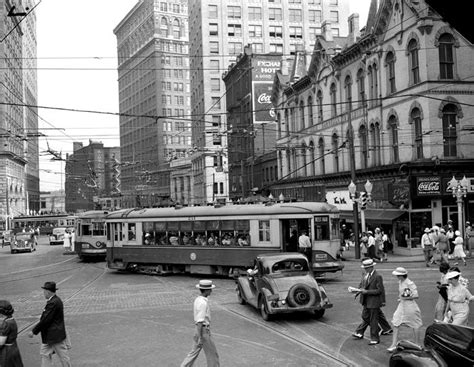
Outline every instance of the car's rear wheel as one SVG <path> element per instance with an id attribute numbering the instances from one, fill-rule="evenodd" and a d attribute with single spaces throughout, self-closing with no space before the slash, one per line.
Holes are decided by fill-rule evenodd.
<path id="1" fill-rule="evenodd" d="M 304 284 L 296 284 L 289 290 L 287 298 L 288 304 L 293 307 L 310 307 L 315 303 L 316 297 L 313 290 L 308 285 Z"/>
<path id="2" fill-rule="evenodd" d="M 240 286 L 238 286 L 237 289 L 237 297 L 238 303 L 242 305 L 246 304 L 246 302 L 242 296 L 242 291 Z"/>
<path id="3" fill-rule="evenodd" d="M 271 315 L 268 313 L 266 305 L 261 296 L 258 303 L 261 316 L 264 321 L 270 321 L 271 319 Z"/>
<path id="4" fill-rule="evenodd" d="M 325 309 L 321 309 L 319 310 L 315 310 L 313 315 L 315 319 L 319 319 L 323 317 L 325 312 Z"/>

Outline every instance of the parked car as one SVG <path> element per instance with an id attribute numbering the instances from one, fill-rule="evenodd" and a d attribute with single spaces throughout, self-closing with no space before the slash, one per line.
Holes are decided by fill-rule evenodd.
<path id="1" fill-rule="evenodd" d="M 301 253 L 287 252 L 289 253 L 267 254 L 259 255 L 255 260 L 254 270 L 249 269 L 248 274 L 237 277 L 237 297 L 240 304 L 248 304 L 258 309 L 263 319 L 267 321 L 271 319 L 273 315 L 286 313 L 303 312 L 312 313 L 315 318 L 321 318 L 324 314 L 326 309 L 332 307 L 323 287 L 319 285 L 310 270 L 307 258 Z"/>
<path id="2" fill-rule="evenodd" d="M 62 245 L 64 242 L 64 235 L 66 232 L 67 228 L 65 227 L 57 227 L 52 230 L 52 234 L 49 237 L 49 241 L 50 245 Z"/>
<path id="3" fill-rule="evenodd" d="M 14 239 L 14 234 L 12 230 L 5 230 L 3 233 L 3 244 L 4 246 L 11 245 L 12 241 L 13 237 Z"/>
<path id="4" fill-rule="evenodd" d="M 37 239 L 34 232 L 22 232 L 16 234 L 10 245 L 12 254 L 18 252 L 31 252 L 36 251 L 37 245 Z"/>
<path id="5" fill-rule="evenodd" d="M 427 328 L 424 341 L 425 347 L 423 348 L 412 343 L 403 341 L 399 342 L 396 352 L 391 356 L 389 366 L 394 367 L 446 367 L 450 366 L 463 367 L 470 367 L 474 366 L 474 328 L 463 326 L 444 323 L 434 323 Z"/>

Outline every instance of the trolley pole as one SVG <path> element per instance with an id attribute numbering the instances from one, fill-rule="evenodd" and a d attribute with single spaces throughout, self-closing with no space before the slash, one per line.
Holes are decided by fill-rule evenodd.
<path id="1" fill-rule="evenodd" d="M 351 115 L 351 104 L 349 104 L 348 119 L 349 142 L 350 156 L 350 163 L 351 179 L 356 185 L 356 174 L 355 157 L 354 136 L 354 132 L 352 124 Z M 354 228 L 355 255 L 356 260 L 361 258 L 360 248 L 359 229 L 359 220 L 358 205 L 357 200 L 353 200 L 353 206 Z"/>

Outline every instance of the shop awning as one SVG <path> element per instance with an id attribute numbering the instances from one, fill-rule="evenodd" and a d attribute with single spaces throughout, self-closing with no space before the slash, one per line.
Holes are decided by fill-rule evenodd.
<path id="1" fill-rule="evenodd" d="M 367 221 L 389 223 L 396 219 L 407 212 L 403 210 L 376 209 L 365 209 L 365 220 Z M 354 223 L 353 212 L 351 211 L 341 211 L 340 218 L 346 220 L 346 222 Z M 360 213 L 359 216 L 360 219 Z"/>

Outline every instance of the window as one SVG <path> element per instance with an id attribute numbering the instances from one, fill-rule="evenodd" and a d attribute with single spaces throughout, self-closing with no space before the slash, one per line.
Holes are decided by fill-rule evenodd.
<path id="1" fill-rule="evenodd" d="M 269 20 L 272 21 L 281 21 L 282 19 L 282 9 L 276 8 L 269 8 Z"/>
<path id="2" fill-rule="evenodd" d="M 238 42 L 229 42 L 228 45 L 228 51 L 229 55 L 239 55 L 242 51 L 242 43 Z"/>
<path id="3" fill-rule="evenodd" d="M 209 35 L 212 36 L 218 36 L 218 24 L 216 23 L 210 23 L 209 26 Z"/>
<path id="4" fill-rule="evenodd" d="M 318 91 L 317 95 L 317 99 L 318 117 L 318 121 L 321 123 L 323 120 L 323 96 L 321 91 Z"/>
<path id="5" fill-rule="evenodd" d="M 309 37 L 310 41 L 314 41 L 316 40 L 316 36 L 321 33 L 321 32 L 320 28 L 312 27 L 310 27 L 309 30 Z"/>
<path id="6" fill-rule="evenodd" d="M 309 10 L 309 21 L 313 23 L 321 23 L 322 19 L 322 14 L 320 10 Z"/>
<path id="7" fill-rule="evenodd" d="M 416 108 L 412 110 L 411 114 L 411 118 L 413 122 L 414 128 L 415 151 L 415 158 L 418 159 L 423 159 L 423 140 L 422 123 L 420 109 Z"/>
<path id="8" fill-rule="evenodd" d="M 228 24 L 228 36 L 231 37 L 242 37 L 242 29 L 240 24 Z"/>
<path id="9" fill-rule="evenodd" d="M 302 11 L 299 9 L 290 9 L 289 12 L 289 21 L 292 22 L 302 22 Z"/>
<path id="10" fill-rule="evenodd" d="M 272 38 L 282 38 L 282 27 L 280 26 L 270 26 L 269 29 L 269 36 Z"/>
<path id="11" fill-rule="evenodd" d="M 392 159 L 394 163 L 399 162 L 398 131 L 397 120 L 395 116 L 391 116 L 388 121 L 388 125 L 390 130 L 389 144 L 391 145 L 392 152 Z"/>
<path id="12" fill-rule="evenodd" d="M 370 129 L 371 136 L 372 156 L 372 166 L 376 166 L 380 164 L 380 128 L 378 123 L 374 123 L 376 124 L 371 124 Z"/>
<path id="13" fill-rule="evenodd" d="M 253 43 L 252 46 L 252 50 L 253 52 L 258 54 L 259 53 L 263 53 L 263 44 L 261 43 Z"/>
<path id="14" fill-rule="evenodd" d="M 241 19 L 241 7 L 239 6 L 229 6 L 227 7 L 228 11 L 228 19 Z"/>
<path id="15" fill-rule="evenodd" d="M 210 73 L 215 74 L 220 72 L 219 67 L 219 60 L 210 60 Z"/>
<path id="16" fill-rule="evenodd" d="M 270 43 L 270 52 L 278 53 L 282 53 L 283 51 L 283 44 L 280 44 Z"/>
<path id="17" fill-rule="evenodd" d="M 388 87 L 388 94 L 391 94 L 396 92 L 395 79 L 395 58 L 394 53 L 390 51 L 390 52 L 387 53 L 386 58 L 387 75 Z"/>
<path id="18" fill-rule="evenodd" d="M 313 101 L 312 96 L 309 96 L 308 99 L 308 119 L 308 125 L 310 126 L 314 124 L 314 120 L 313 105 Z"/>
<path id="19" fill-rule="evenodd" d="M 367 129 L 363 124 L 359 129 L 360 150 L 361 154 L 361 168 L 367 168 L 368 164 L 368 153 L 369 149 L 368 148 L 367 133 Z"/>
<path id="20" fill-rule="evenodd" d="M 212 124 L 213 128 L 220 128 L 221 126 L 221 116 L 219 115 L 212 115 Z"/>
<path id="21" fill-rule="evenodd" d="M 211 105 L 212 103 L 211 108 L 214 109 L 219 109 L 221 108 L 220 97 L 211 97 Z"/>
<path id="22" fill-rule="evenodd" d="M 410 76 L 409 76 L 411 85 L 412 84 L 416 84 L 420 82 L 419 69 L 418 49 L 418 45 L 416 41 L 417 40 L 412 39 L 409 43 L 408 48 L 409 58 Z"/>
<path id="23" fill-rule="evenodd" d="M 346 107 L 346 111 L 351 111 L 352 107 L 352 83 L 350 75 L 345 78 L 344 87 L 345 87 Z"/>
<path id="24" fill-rule="evenodd" d="M 262 26 L 258 25 L 249 25 L 248 27 L 249 37 L 262 37 Z"/>
<path id="25" fill-rule="evenodd" d="M 335 37 L 339 37 L 340 35 L 339 28 L 333 28 L 332 27 L 331 32 L 334 38 Z"/>
<path id="26" fill-rule="evenodd" d="M 220 90 L 220 79 L 216 78 L 211 78 L 211 91 L 214 92 L 219 92 Z"/>
<path id="27" fill-rule="evenodd" d="M 333 23 L 338 23 L 339 21 L 339 15 L 338 11 L 330 11 L 330 21 Z"/>
<path id="28" fill-rule="evenodd" d="M 260 21 L 262 18 L 262 9 L 258 7 L 249 7 L 248 10 L 248 15 L 249 21 Z"/>
<path id="29" fill-rule="evenodd" d="M 358 73 L 357 74 L 357 84 L 358 90 L 359 106 L 363 106 L 365 103 L 365 77 L 363 69 L 359 69 Z"/>
<path id="30" fill-rule="evenodd" d="M 160 5 L 160 11 L 167 12 L 167 3 L 165 2 L 161 2 Z"/>
<path id="31" fill-rule="evenodd" d="M 270 221 L 268 220 L 261 220 L 257 223 L 259 223 L 259 241 L 262 242 L 269 242 L 270 240 Z"/>
<path id="32" fill-rule="evenodd" d="M 181 38 L 181 29 L 179 20 L 175 19 L 173 22 L 173 37 L 177 39 Z"/>
<path id="33" fill-rule="evenodd" d="M 218 6 L 216 5 L 209 5 L 208 10 L 208 18 L 211 19 L 218 19 Z"/>
<path id="34" fill-rule="evenodd" d="M 303 37 L 302 32 L 302 28 L 300 27 L 289 27 L 289 37 L 295 39 L 302 39 Z"/>
<path id="35" fill-rule="evenodd" d="M 212 41 L 210 42 L 209 43 L 209 49 L 210 54 L 219 54 L 219 43 L 216 41 Z"/>
<path id="36" fill-rule="evenodd" d="M 319 150 L 320 166 L 320 174 L 325 174 L 325 148 L 324 139 L 320 137 L 318 145 Z"/>
<path id="37" fill-rule="evenodd" d="M 337 135 L 338 134 L 333 134 L 332 139 L 332 147 L 334 159 L 334 170 L 335 172 L 339 172 L 339 150 L 338 143 L 339 139 Z"/>
<path id="38" fill-rule="evenodd" d="M 457 141 L 456 122 L 457 108 L 454 104 L 448 104 L 443 108 L 442 113 L 443 136 L 444 156 L 447 157 L 457 157 L 457 149 L 456 145 Z"/>
<path id="39" fill-rule="evenodd" d="M 450 34 L 443 34 L 439 39 L 439 53 L 440 75 L 441 79 L 454 79 L 454 37 Z"/>
<path id="40" fill-rule="evenodd" d="M 333 83 L 330 88 L 331 109 L 331 117 L 333 117 L 337 116 L 337 102 L 336 89 L 336 85 Z"/>
<path id="41" fill-rule="evenodd" d="M 305 108 L 304 101 L 300 101 L 299 109 L 300 121 L 300 129 L 305 129 Z"/>
<path id="42" fill-rule="evenodd" d="M 168 37 L 168 23 L 166 18 L 162 16 L 160 26 L 161 36 L 166 37 Z"/>

